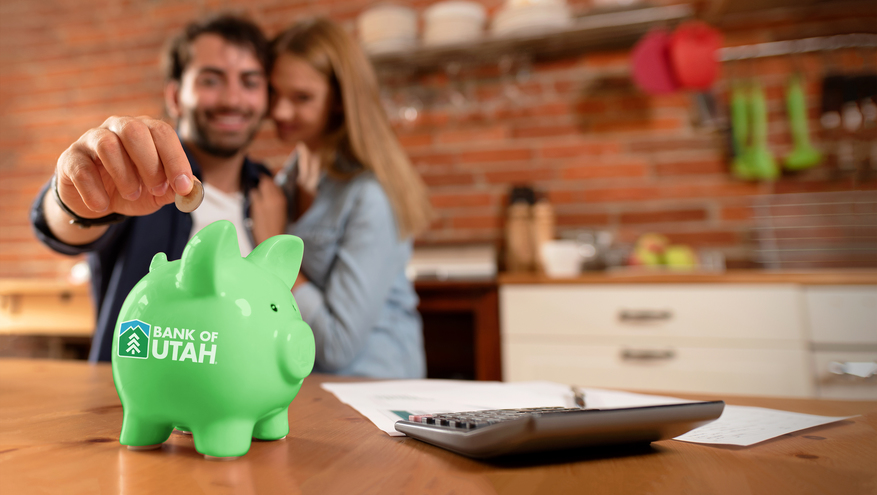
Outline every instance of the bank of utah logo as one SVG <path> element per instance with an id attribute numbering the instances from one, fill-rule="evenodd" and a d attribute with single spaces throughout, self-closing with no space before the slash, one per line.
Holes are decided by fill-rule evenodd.
<path id="1" fill-rule="evenodd" d="M 148 324 L 139 320 L 129 320 L 121 323 L 119 332 L 118 349 L 118 356 L 123 357 L 145 359 L 149 357 L 148 350 L 149 338 L 151 326 Z"/>

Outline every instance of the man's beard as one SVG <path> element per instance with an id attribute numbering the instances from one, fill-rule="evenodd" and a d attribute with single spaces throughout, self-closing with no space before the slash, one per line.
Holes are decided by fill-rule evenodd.
<path id="1" fill-rule="evenodd" d="M 207 118 L 193 109 L 188 116 L 193 124 L 192 130 L 193 132 L 192 140 L 195 145 L 204 152 L 210 155 L 222 158 L 229 158 L 234 156 L 249 146 L 258 131 L 259 127 L 261 123 L 261 119 L 257 120 L 247 132 L 245 137 L 240 143 L 223 143 L 216 139 L 211 138 L 207 125 L 202 119 Z M 218 109 L 218 113 L 224 109 Z"/>

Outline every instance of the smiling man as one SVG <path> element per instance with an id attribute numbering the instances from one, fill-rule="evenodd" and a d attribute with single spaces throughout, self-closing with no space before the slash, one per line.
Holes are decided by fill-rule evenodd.
<path id="1" fill-rule="evenodd" d="M 270 55 L 267 41 L 256 24 L 233 15 L 219 15 L 190 24 L 169 44 L 166 56 L 165 103 L 177 129 L 160 120 L 144 117 L 110 117 L 100 126 L 86 132 L 60 156 L 54 174 L 33 205 L 30 217 L 38 239 L 55 251 L 68 255 L 88 254 L 98 318 L 90 355 L 92 361 L 110 361 L 113 333 L 118 313 L 127 294 L 146 273 L 156 252 L 165 252 L 169 259 L 179 259 L 188 240 L 203 227 L 221 218 L 235 223 L 243 256 L 274 232 L 282 231 L 286 223 L 285 196 L 274 184 L 267 168 L 246 158 L 246 152 L 267 110 Z M 180 212 L 174 205 L 175 194 L 186 195 L 192 191 L 195 177 L 203 182 L 204 203 L 192 213 Z"/>

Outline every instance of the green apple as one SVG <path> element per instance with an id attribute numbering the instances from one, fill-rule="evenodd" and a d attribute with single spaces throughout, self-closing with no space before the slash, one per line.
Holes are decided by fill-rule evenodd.
<path id="1" fill-rule="evenodd" d="M 669 245 L 664 252 L 664 257 L 666 265 L 671 268 L 678 269 L 694 269 L 698 264 L 698 259 L 693 249 L 686 245 Z"/>

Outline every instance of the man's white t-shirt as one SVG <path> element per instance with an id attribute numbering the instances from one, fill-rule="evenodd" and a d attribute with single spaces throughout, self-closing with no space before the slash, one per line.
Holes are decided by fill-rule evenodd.
<path id="1" fill-rule="evenodd" d="M 204 197 L 202 204 L 191 213 L 193 224 L 189 237 L 190 240 L 201 229 L 218 220 L 229 220 L 234 224 L 237 234 L 240 251 L 242 256 L 247 256 L 254 248 L 245 225 L 244 204 L 244 197 L 242 192 L 226 193 L 206 183 L 203 183 Z"/>

